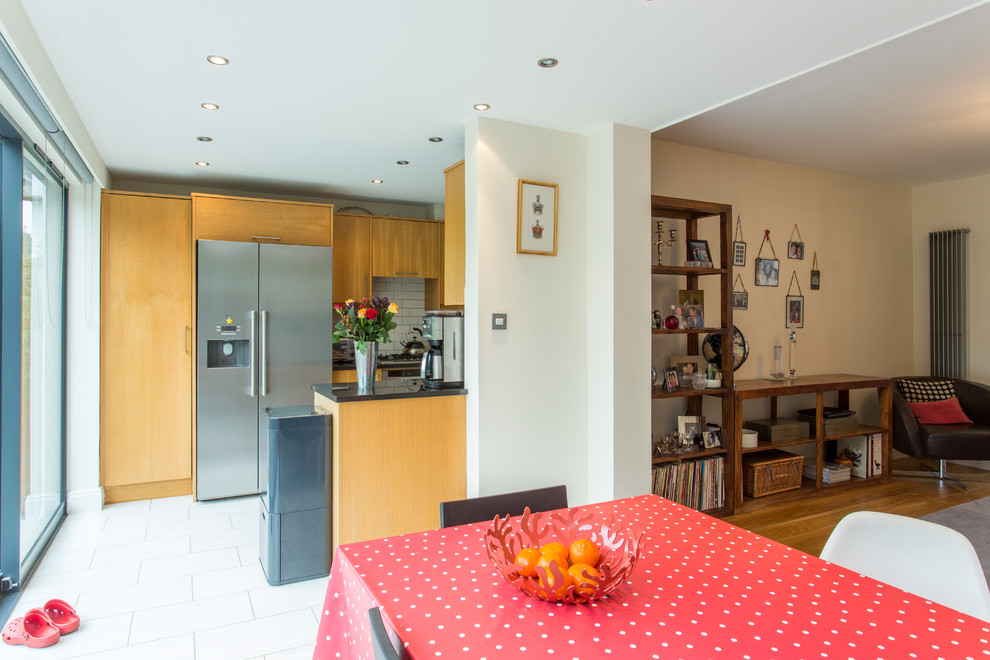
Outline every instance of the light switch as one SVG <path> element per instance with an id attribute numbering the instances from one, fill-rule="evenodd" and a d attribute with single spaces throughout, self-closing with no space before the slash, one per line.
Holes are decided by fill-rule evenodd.
<path id="1" fill-rule="evenodd" d="M 507 329 L 507 314 L 503 313 L 492 313 L 492 330 L 503 330 Z"/>

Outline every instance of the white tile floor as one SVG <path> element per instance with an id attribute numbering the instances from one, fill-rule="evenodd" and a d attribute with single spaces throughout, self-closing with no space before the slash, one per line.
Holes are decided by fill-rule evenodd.
<path id="1" fill-rule="evenodd" d="M 39 658 L 133 659 L 258 660 L 308 660 L 312 655 L 328 577 L 271 588 L 258 562 L 259 518 L 257 496 L 195 503 L 190 496 L 111 505 L 101 511 L 69 515 L 15 608 L 12 618 L 55 597 L 74 605 L 82 620 L 81 628 L 45 650 L 0 644 L 2 658 L 32 657 Z"/>

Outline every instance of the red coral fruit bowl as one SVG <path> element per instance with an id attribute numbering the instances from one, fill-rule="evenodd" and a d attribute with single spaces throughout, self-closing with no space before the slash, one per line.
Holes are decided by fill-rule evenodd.
<path id="1" fill-rule="evenodd" d="M 638 561 L 640 548 L 640 539 L 625 532 L 619 523 L 597 519 L 594 513 L 568 509 L 545 513 L 531 513 L 527 507 L 522 516 L 495 518 L 485 537 L 487 552 L 499 573 L 509 582 L 528 595 L 551 601 L 571 603 L 586 603 L 598 600 L 610 594 L 626 580 Z M 560 584 L 564 577 L 554 563 L 550 565 L 551 579 L 547 580 L 546 569 L 541 566 L 536 568 L 539 578 L 526 577 L 521 574 L 522 567 L 515 563 L 515 558 L 524 547 L 538 548 L 552 541 L 558 541 L 569 547 L 576 539 L 591 539 L 599 547 L 600 557 L 597 568 L 600 575 L 597 581 L 582 582 L 579 590 L 572 584 L 565 590 L 541 585 L 541 581 L 548 585 Z"/>

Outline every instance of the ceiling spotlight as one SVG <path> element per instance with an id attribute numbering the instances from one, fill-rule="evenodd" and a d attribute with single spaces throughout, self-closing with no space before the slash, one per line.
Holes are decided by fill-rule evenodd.
<path id="1" fill-rule="evenodd" d="M 438 143 L 443 141 L 443 138 L 439 137 L 431 137 L 430 136 L 429 141 L 434 143 Z"/>
<path id="2" fill-rule="evenodd" d="M 218 55 L 211 55 L 207 57 L 208 62 L 212 64 L 221 66 L 229 63 L 229 59 L 225 57 Z"/>
<path id="3" fill-rule="evenodd" d="M 210 165 L 210 163 L 208 162 L 202 161 L 198 161 L 194 164 L 200 167 L 206 167 Z"/>
<path id="4" fill-rule="evenodd" d="M 373 185 L 374 184 L 382 184 L 383 182 L 383 180 L 379 179 L 376 179 L 372 180 Z"/>
<path id="5" fill-rule="evenodd" d="M 480 103 L 473 106 L 475 110 L 482 111 L 486 111 L 490 109 L 492 107 L 488 104 L 482 103 Z"/>
<path id="6" fill-rule="evenodd" d="M 538 65 L 543 68 L 553 68 L 558 64 L 558 60 L 555 58 L 543 58 L 538 61 Z"/>
<path id="7" fill-rule="evenodd" d="M 409 163 L 409 161 L 405 160 L 400 160 L 396 161 L 396 164 L 401 165 L 408 165 Z"/>
<path id="8" fill-rule="evenodd" d="M 207 103 L 201 103 L 201 107 L 207 110 L 218 110 L 220 106 L 214 103 L 205 102 Z"/>
<path id="9" fill-rule="evenodd" d="M 212 142 L 214 138 L 207 136 L 198 136 L 196 139 L 201 142 Z"/>

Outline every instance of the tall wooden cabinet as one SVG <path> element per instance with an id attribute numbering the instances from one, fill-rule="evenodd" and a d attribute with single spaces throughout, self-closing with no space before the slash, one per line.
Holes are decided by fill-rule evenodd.
<path id="1" fill-rule="evenodd" d="M 104 191 L 102 198 L 101 295 L 101 478 L 107 503 L 192 493 L 192 350 L 194 341 L 192 322 L 192 247 L 191 202 L 189 198 L 110 191 Z"/>
<path id="2" fill-rule="evenodd" d="M 443 241 L 441 278 L 439 296 L 441 306 L 464 306 L 465 270 L 465 223 L 466 219 L 465 180 L 465 166 L 463 160 L 445 170 L 445 219 L 443 225 Z"/>
<path id="3" fill-rule="evenodd" d="M 671 219 L 685 222 L 683 234 L 676 244 L 677 249 L 684 250 L 684 240 L 699 238 L 700 222 L 716 222 L 718 230 L 718 241 L 711 246 L 713 267 L 654 265 L 652 271 L 654 287 L 674 279 L 682 289 L 699 289 L 702 278 L 715 278 L 718 282 L 718 299 L 704 301 L 704 328 L 674 329 L 659 328 L 653 330 L 653 363 L 659 372 L 668 363 L 670 356 L 679 354 L 678 344 L 662 338 L 686 338 L 687 354 L 696 356 L 701 354 L 703 336 L 714 333 L 721 335 L 723 346 L 730 347 L 733 332 L 731 299 L 732 283 L 731 227 L 732 207 L 729 205 L 652 195 L 651 212 L 652 220 Z M 720 388 L 695 390 L 689 383 L 672 392 L 664 391 L 662 371 L 652 394 L 654 400 L 682 400 L 685 406 L 684 416 L 701 416 L 703 397 L 717 397 L 721 403 L 722 447 L 683 454 L 660 454 L 654 449 L 652 462 L 654 467 L 681 464 L 692 459 L 719 456 L 723 459 L 724 506 L 708 509 L 709 514 L 727 515 L 733 512 L 735 450 L 731 435 L 734 429 L 733 380 L 733 358 L 731 350 L 723 350 L 720 368 L 722 379 Z"/>
<path id="4" fill-rule="evenodd" d="M 333 302 L 342 302 L 349 299 L 359 300 L 371 296 L 372 286 L 371 259 L 371 216 L 363 215 L 335 214 L 333 226 Z"/>

